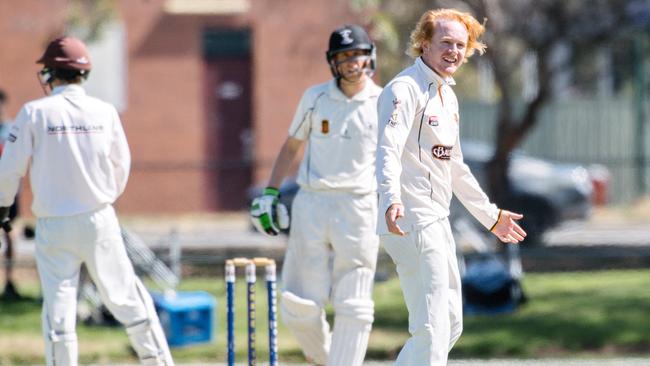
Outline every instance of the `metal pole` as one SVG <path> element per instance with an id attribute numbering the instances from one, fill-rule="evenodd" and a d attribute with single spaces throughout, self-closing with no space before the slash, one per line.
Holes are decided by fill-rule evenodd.
<path id="1" fill-rule="evenodd" d="M 177 229 L 173 228 L 170 233 L 169 257 L 170 265 L 172 271 L 176 276 L 179 282 L 181 278 L 182 274 L 181 261 L 181 244 L 179 235 Z"/>
<path id="2" fill-rule="evenodd" d="M 634 67 L 635 113 L 636 120 L 635 143 L 635 166 L 637 173 L 637 195 L 643 195 L 647 193 L 646 170 L 647 172 L 646 143 L 646 111 L 645 107 L 646 97 L 646 83 L 645 60 L 646 48 L 645 33 L 642 33 L 634 38 L 634 54 L 633 58 L 634 62 Z"/>

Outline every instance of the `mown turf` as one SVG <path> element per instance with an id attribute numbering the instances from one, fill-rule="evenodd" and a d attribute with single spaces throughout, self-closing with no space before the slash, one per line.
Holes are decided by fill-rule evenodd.
<path id="1" fill-rule="evenodd" d="M 585 355 L 650 354 L 650 290 L 650 270 L 575 273 L 531 274 L 524 279 L 524 289 L 530 301 L 515 313 L 498 316 L 482 316 L 466 317 L 464 333 L 452 352 L 452 357 L 541 357 Z M 42 364 L 42 342 L 40 332 L 40 312 L 39 291 L 37 283 L 19 283 L 19 290 L 28 299 L 12 303 L 0 300 L 0 364 Z M 393 359 L 408 337 L 407 328 L 407 316 L 398 282 L 394 278 L 385 282 L 377 283 L 375 289 L 376 317 L 367 357 L 377 359 Z M 182 362 L 212 362 L 225 360 L 225 294 L 222 278 L 188 278 L 183 280 L 180 290 L 205 290 L 217 298 L 214 339 L 213 343 L 173 349 L 174 358 Z M 80 341 L 80 359 L 82 363 L 111 364 L 135 360 L 122 327 L 99 327 L 80 324 L 78 330 Z M 261 281 L 258 286 L 257 327 L 258 360 L 267 358 L 266 294 Z M 245 284 L 240 282 L 237 288 L 237 358 L 244 361 L 246 351 Z M 280 322 L 279 339 L 281 361 L 303 360 L 295 341 Z"/>

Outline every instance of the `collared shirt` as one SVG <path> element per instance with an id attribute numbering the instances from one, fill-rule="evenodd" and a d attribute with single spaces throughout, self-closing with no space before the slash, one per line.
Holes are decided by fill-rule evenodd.
<path id="1" fill-rule="evenodd" d="M 491 228 L 498 219 L 499 209 L 490 202 L 463 160 L 459 138 L 459 111 L 457 99 L 450 85 L 455 85 L 452 78 L 443 79 L 418 58 L 415 63 L 396 76 L 384 89 L 378 101 L 379 119 L 379 142 L 377 154 L 377 174 L 379 198 L 378 234 L 389 234 L 384 216 L 389 206 L 394 203 L 402 203 L 405 208 L 405 216 L 396 221 L 404 231 L 418 230 L 449 215 L 449 207 L 453 192 L 466 208 L 487 228 Z"/>
<path id="2" fill-rule="evenodd" d="M 301 187 L 312 190 L 334 190 L 357 194 L 368 194 L 376 191 L 375 160 L 377 141 L 377 101 L 381 88 L 368 78 L 363 89 L 350 99 L 338 88 L 335 80 L 314 86 L 306 90 L 302 97 L 289 130 L 289 135 L 299 140 L 308 141 L 300 168 L 297 181 Z"/>
<path id="3" fill-rule="evenodd" d="M 71 84 L 55 87 L 51 95 L 25 104 L 20 111 L 10 132 L 0 163 L 0 206 L 10 206 L 18 189 L 21 177 L 25 175 L 29 165 L 31 189 L 34 197 L 31 211 L 38 217 L 68 216 L 95 210 L 103 205 L 112 203 L 125 189 L 130 167 L 130 155 L 125 135 L 117 112 L 113 106 L 87 95 L 80 85 Z"/>

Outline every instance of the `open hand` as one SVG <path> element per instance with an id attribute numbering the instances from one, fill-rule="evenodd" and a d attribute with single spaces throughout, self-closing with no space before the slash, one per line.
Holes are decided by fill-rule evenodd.
<path id="1" fill-rule="evenodd" d="M 511 243 L 515 244 L 523 241 L 527 234 L 516 221 L 524 217 L 522 214 L 514 213 L 506 210 L 502 210 L 497 223 L 491 232 L 504 243 Z"/>

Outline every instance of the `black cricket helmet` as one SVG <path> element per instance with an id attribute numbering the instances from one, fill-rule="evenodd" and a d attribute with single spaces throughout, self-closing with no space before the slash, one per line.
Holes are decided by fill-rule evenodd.
<path id="1" fill-rule="evenodd" d="M 370 74 L 374 72 L 376 65 L 376 51 L 375 46 L 364 29 L 357 25 L 345 25 L 338 28 L 331 33 L 329 40 L 329 46 L 326 52 L 326 58 L 334 77 L 340 77 L 338 70 L 334 61 L 334 55 L 338 53 L 353 50 L 361 50 L 368 51 L 370 58 L 369 69 Z"/>

